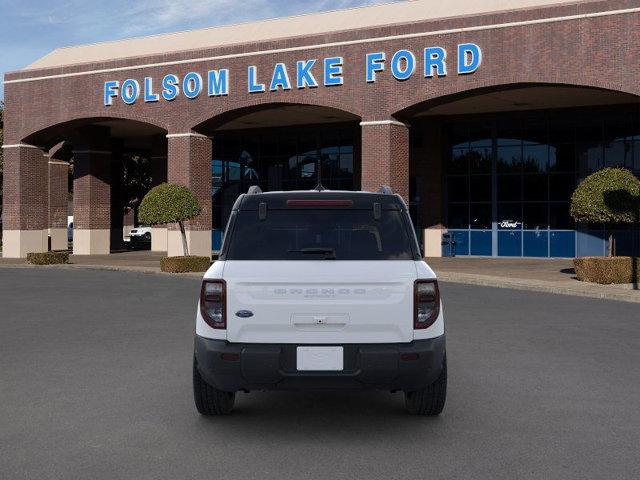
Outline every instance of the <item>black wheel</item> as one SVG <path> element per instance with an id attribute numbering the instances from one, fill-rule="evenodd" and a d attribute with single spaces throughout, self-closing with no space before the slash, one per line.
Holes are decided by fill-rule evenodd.
<path id="1" fill-rule="evenodd" d="M 144 235 L 145 242 L 146 241 L 151 241 L 151 234 L 150 232 L 146 232 Z"/>
<path id="2" fill-rule="evenodd" d="M 446 399 L 447 381 L 447 363 L 445 355 L 441 372 L 437 379 L 430 385 L 424 389 L 412 392 L 405 392 L 405 402 L 406 408 L 410 414 L 415 415 L 437 416 L 441 413 L 444 407 Z"/>
<path id="3" fill-rule="evenodd" d="M 193 387 L 195 404 L 199 413 L 203 415 L 225 415 L 230 413 L 233 409 L 235 398 L 235 393 L 222 391 L 215 388 L 208 384 L 201 376 L 198 370 L 196 361 L 194 357 L 193 366 Z"/>

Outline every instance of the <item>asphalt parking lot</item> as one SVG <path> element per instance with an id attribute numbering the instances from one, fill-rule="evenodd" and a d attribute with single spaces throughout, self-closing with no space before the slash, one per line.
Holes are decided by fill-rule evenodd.
<path id="1" fill-rule="evenodd" d="M 132 273 L 79 270 L 0 269 L 0 478 L 5 479 L 288 479 L 438 479 L 635 479 L 640 478 L 640 308 L 637 304 L 451 284 L 442 285 L 446 316 L 449 369 L 449 397 L 441 418 L 416 418 L 405 414 L 402 395 L 383 392 L 326 393 L 240 393 L 234 415 L 221 418 L 201 418 L 193 407 L 191 388 L 193 321 L 199 280 Z"/>

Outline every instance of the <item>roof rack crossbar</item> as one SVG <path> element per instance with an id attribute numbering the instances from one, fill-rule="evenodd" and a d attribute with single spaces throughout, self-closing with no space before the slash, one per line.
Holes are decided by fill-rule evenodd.
<path id="1" fill-rule="evenodd" d="M 390 187 L 386 185 L 383 185 L 379 188 L 378 193 L 388 195 L 393 195 L 394 193 L 391 187 Z"/>
<path id="2" fill-rule="evenodd" d="M 247 195 L 259 194 L 263 193 L 261 189 L 258 185 L 254 185 L 250 186 L 247 192 Z"/>

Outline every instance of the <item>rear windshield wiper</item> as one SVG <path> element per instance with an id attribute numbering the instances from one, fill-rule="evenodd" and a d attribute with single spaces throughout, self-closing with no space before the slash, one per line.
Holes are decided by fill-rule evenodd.
<path id="1" fill-rule="evenodd" d="M 286 252 L 291 253 L 314 254 L 323 254 L 325 255 L 324 259 L 336 259 L 336 253 L 334 248 L 324 247 L 309 247 L 296 250 L 289 250 Z"/>

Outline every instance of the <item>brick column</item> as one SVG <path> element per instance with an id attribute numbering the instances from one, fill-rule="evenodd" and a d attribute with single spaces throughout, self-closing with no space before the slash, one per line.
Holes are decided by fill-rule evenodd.
<path id="1" fill-rule="evenodd" d="M 150 156 L 151 164 L 152 188 L 163 183 L 167 182 L 167 138 L 164 136 L 154 136 L 152 140 L 151 158 Z M 151 250 L 155 252 L 167 252 L 168 248 L 168 230 L 166 225 L 152 227 L 152 237 Z"/>
<path id="2" fill-rule="evenodd" d="M 168 143 L 168 182 L 183 185 L 189 188 L 198 198 L 202 211 L 200 216 L 186 224 L 188 246 L 190 255 L 210 256 L 212 249 L 212 237 L 211 233 L 212 217 L 211 174 L 212 142 L 210 138 L 196 133 L 189 133 L 171 134 L 167 135 Z M 184 255 L 180 231 L 177 224 L 169 225 L 168 238 L 168 256 L 174 256 Z"/>
<path id="3" fill-rule="evenodd" d="M 123 249 L 125 245 L 123 240 L 124 232 L 124 207 L 122 197 L 124 171 L 122 147 L 122 142 L 112 142 L 112 155 L 110 161 L 110 201 L 111 205 L 110 226 L 110 250 L 116 250 Z"/>
<path id="4" fill-rule="evenodd" d="M 447 232 L 443 220 L 443 164 L 442 121 L 436 117 L 426 117 L 420 121 L 412 122 L 412 132 L 418 140 L 411 147 L 411 178 L 416 180 L 416 188 L 414 202 L 417 202 L 417 235 L 422 235 L 425 257 L 442 257 L 442 235 Z"/>
<path id="5" fill-rule="evenodd" d="M 7 258 L 24 258 L 29 253 L 39 253 L 48 251 L 48 220 L 48 155 L 36 146 L 24 144 L 3 145 L 4 164 L 3 181 L 3 242 L 2 257 Z"/>
<path id="6" fill-rule="evenodd" d="M 77 255 L 104 255 L 110 253 L 111 207 L 111 165 L 112 153 L 109 141 L 109 130 L 95 127 L 79 132 L 74 144 L 73 156 L 74 160 L 74 193 L 73 204 L 74 216 L 73 253 Z"/>
<path id="7" fill-rule="evenodd" d="M 361 121 L 362 136 L 361 155 L 362 162 L 361 179 L 362 190 L 369 191 L 377 191 L 381 185 L 388 185 L 408 203 L 409 199 L 409 131 L 407 125 L 394 120 L 385 120 L 381 121 Z"/>
<path id="8" fill-rule="evenodd" d="M 48 225 L 51 242 L 50 246 L 51 250 L 68 250 L 67 221 L 68 181 L 69 163 L 50 157 L 48 164 L 48 186 L 49 208 L 48 212 L 49 216 Z"/>

